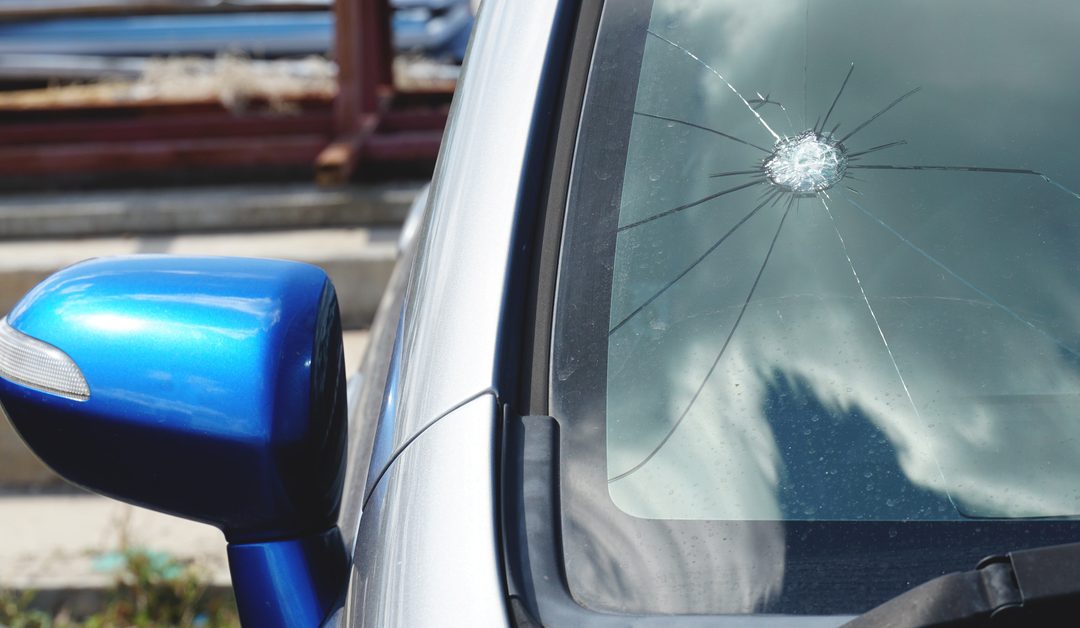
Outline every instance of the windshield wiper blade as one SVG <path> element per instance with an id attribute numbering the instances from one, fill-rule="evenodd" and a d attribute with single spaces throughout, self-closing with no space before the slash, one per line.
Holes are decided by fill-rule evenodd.
<path id="1" fill-rule="evenodd" d="M 975 570 L 948 574 L 929 581 L 898 596 L 845 624 L 849 628 L 928 626 L 941 627 L 1017 625 L 1042 625 L 1059 621 L 1061 617 L 1076 617 L 1075 610 L 1080 608 L 1080 542 L 1012 552 L 1002 556 L 995 556 L 982 560 Z"/>

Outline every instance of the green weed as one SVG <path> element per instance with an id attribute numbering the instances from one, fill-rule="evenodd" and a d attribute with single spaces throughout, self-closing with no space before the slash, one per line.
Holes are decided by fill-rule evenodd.
<path id="1" fill-rule="evenodd" d="M 33 592 L 0 592 L 0 628 L 112 628 L 119 627 L 160 628 L 176 626 L 214 628 L 240 626 L 234 599 L 231 593 L 210 588 L 206 574 L 192 564 L 179 561 L 160 553 L 137 549 L 127 550 L 99 558 L 99 562 L 116 564 L 119 568 L 115 585 L 105 594 L 103 609 L 85 617 L 75 617 L 65 608 L 61 607 L 51 614 L 35 607 Z"/>

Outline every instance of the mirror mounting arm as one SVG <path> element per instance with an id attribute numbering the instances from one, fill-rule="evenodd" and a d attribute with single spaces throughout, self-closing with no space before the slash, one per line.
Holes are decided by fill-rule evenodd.
<path id="1" fill-rule="evenodd" d="M 300 538 L 259 543 L 229 544 L 228 558 L 240 615 L 245 626 L 319 626 L 343 600 L 342 596 L 349 573 L 349 563 L 340 531 L 335 527 L 327 532 Z"/>

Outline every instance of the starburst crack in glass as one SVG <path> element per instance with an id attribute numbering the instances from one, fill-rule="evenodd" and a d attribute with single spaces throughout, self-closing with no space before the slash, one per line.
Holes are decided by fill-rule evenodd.
<path id="1" fill-rule="evenodd" d="M 850 142 L 859 133 L 922 89 L 915 86 L 842 134 L 842 123 L 827 127 L 856 69 L 852 61 L 826 113 L 811 127 L 791 135 L 779 135 L 761 112 L 767 104 L 788 112 L 782 103 L 768 94 L 746 99 L 722 73 L 678 42 L 647 29 L 647 33 L 719 79 L 750 113 L 772 140 L 772 147 L 713 127 L 651 111 L 633 111 L 637 117 L 691 128 L 756 150 L 764 154 L 759 162 L 749 164 L 745 169 L 711 174 L 711 178 L 738 182 L 693 201 L 675 206 L 617 227 L 620 234 L 726 196 L 755 188 L 762 192 L 752 209 L 716 238 L 706 250 L 608 328 L 608 337 L 615 335 L 700 265 L 764 208 L 782 205 L 783 209 L 753 281 L 722 344 L 683 408 L 671 421 L 663 435 L 632 467 L 611 470 L 609 484 L 623 480 L 644 468 L 670 440 L 691 411 L 727 351 L 760 282 L 790 212 L 803 198 L 816 201 L 828 218 L 856 291 L 910 409 L 919 417 L 919 404 L 909 386 L 905 372 L 895 355 L 870 297 L 830 204 L 830 189 L 843 189 L 843 200 L 909 249 L 976 294 L 985 303 L 1053 342 L 1065 353 L 1080 361 L 1080 351 L 1039 324 L 1037 320 L 1015 309 L 912 242 L 888 223 L 853 197 L 863 194 L 853 186 L 854 173 L 867 171 L 900 172 L 928 171 L 1025 176 L 1037 178 L 1079 201 L 1080 194 L 1040 171 L 1026 168 L 969 165 L 866 163 L 867 156 L 908 144 L 903 138 L 867 147 L 853 147 Z M 946 496 L 960 515 L 975 517 L 954 500 L 945 488 Z M 948 487 L 939 461 L 935 460 L 943 487 Z"/>

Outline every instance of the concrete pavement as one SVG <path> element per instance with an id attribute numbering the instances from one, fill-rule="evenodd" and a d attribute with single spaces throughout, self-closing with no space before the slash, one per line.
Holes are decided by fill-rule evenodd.
<path id="1" fill-rule="evenodd" d="M 179 559 L 192 561 L 205 571 L 214 584 L 229 584 L 229 579 L 224 537 L 217 528 L 138 508 L 95 495 L 72 494 L 68 495 L 0 495 L 0 588 L 44 590 L 109 587 L 113 581 L 113 573 L 95 566 L 95 560 L 104 554 L 124 548 L 144 548 L 162 552 Z"/>
<path id="2" fill-rule="evenodd" d="M 149 235 L 221 231 L 315 228 L 364 225 L 400 225 L 422 183 L 406 181 L 371 185 L 322 188 L 310 184 L 244 185 L 170 189 L 8 194 L 0 196 L 0 239 L 86 237 L 131 234 Z"/>
<path id="3" fill-rule="evenodd" d="M 398 227 L 340 227 L 339 228 L 231 233 L 190 234 L 170 236 L 78 238 L 12 241 L 0 243 L 0 314 L 6 313 L 30 289 L 53 272 L 76 262 L 95 257 L 148 253 L 163 253 L 185 255 L 221 255 L 288 259 L 319 265 L 327 271 L 338 290 L 339 301 L 345 327 L 356 328 L 369 325 L 396 259 Z"/>

